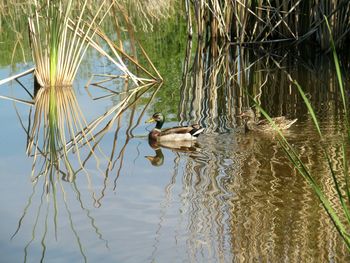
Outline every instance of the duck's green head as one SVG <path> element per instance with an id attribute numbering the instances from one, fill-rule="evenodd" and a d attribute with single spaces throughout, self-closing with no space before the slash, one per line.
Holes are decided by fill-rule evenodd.
<path id="1" fill-rule="evenodd" d="M 157 123 L 156 128 L 160 129 L 162 126 L 164 122 L 164 117 L 162 113 L 158 112 L 154 114 L 153 115 L 150 119 L 146 121 L 146 123 L 150 123 L 155 122 Z"/>

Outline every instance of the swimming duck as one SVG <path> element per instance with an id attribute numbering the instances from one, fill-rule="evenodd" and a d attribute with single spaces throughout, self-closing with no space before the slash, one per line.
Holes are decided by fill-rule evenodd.
<path id="1" fill-rule="evenodd" d="M 183 126 L 170 128 L 162 130 L 161 129 L 164 123 L 165 119 L 162 113 L 156 112 L 146 123 L 156 122 L 156 126 L 149 134 L 149 141 L 156 141 L 160 142 L 165 141 L 189 141 L 196 140 L 199 135 L 205 130 L 197 124 L 189 126 Z"/>
<path id="2" fill-rule="evenodd" d="M 268 120 L 264 119 L 265 120 L 258 120 L 256 117 L 255 113 L 252 109 L 248 109 L 238 116 L 239 117 L 244 117 L 247 119 L 245 123 L 245 131 L 258 131 L 265 132 L 274 131 L 273 127 Z M 281 130 L 285 130 L 287 129 L 297 121 L 297 119 L 290 120 L 285 118 L 284 116 L 280 116 L 282 117 L 278 117 L 272 118 L 277 128 Z"/>

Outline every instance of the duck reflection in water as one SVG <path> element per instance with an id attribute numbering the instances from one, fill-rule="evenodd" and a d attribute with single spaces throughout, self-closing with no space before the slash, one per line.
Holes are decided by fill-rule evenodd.
<path id="1" fill-rule="evenodd" d="M 164 156 L 161 148 L 162 147 L 156 146 L 153 147 L 150 143 L 150 146 L 154 149 L 155 153 L 155 155 L 153 156 L 145 156 L 145 158 L 147 158 L 153 166 L 159 166 L 163 165 L 164 161 Z"/>
<path id="2" fill-rule="evenodd" d="M 200 146 L 197 142 L 189 141 L 185 141 L 161 142 L 157 142 L 153 140 L 149 140 L 149 144 L 154 151 L 155 151 L 155 155 L 153 156 L 145 156 L 150 162 L 153 166 L 159 166 L 163 165 L 164 161 L 164 155 L 162 151 L 162 148 L 168 149 L 173 151 L 174 152 L 179 152 L 186 153 L 197 152 L 200 147 Z"/>

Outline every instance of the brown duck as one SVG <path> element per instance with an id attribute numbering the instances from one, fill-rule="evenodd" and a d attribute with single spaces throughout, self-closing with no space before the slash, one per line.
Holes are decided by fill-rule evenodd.
<path id="1" fill-rule="evenodd" d="M 268 120 L 258 120 L 253 110 L 249 109 L 237 116 L 240 117 L 246 118 L 245 126 L 245 130 L 248 131 L 256 131 L 267 132 L 274 131 L 273 127 Z M 291 127 L 297 120 L 298 119 L 292 119 L 294 120 L 287 119 L 285 116 L 282 116 L 278 117 L 272 118 L 277 128 L 281 130 L 285 130 Z"/>

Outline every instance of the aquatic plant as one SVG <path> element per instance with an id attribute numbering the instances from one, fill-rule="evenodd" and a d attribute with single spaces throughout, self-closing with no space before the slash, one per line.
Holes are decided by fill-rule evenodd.
<path id="1" fill-rule="evenodd" d="M 160 0 L 162 1 L 154 0 L 120 0 L 115 2 L 120 10 L 124 17 L 127 17 L 129 24 L 136 28 L 142 27 L 143 31 L 152 31 L 155 23 L 166 19 L 175 14 L 175 10 L 179 3 L 179 0 Z M 122 19 L 116 17 L 121 23 L 122 23 Z"/>
<path id="2" fill-rule="evenodd" d="M 94 140 L 91 129 L 85 134 L 87 124 L 76 100 L 72 86 L 77 71 L 88 48 L 90 46 L 116 66 L 124 85 L 130 92 L 125 101 L 110 110 L 110 114 L 115 114 L 115 118 L 128 107 L 126 101 L 130 100 L 137 91 L 143 88 L 145 83 L 153 83 L 163 79 L 140 44 L 139 47 L 153 73 L 139 62 L 136 56 L 129 55 L 122 46 L 118 47 L 103 31 L 100 26 L 110 9 L 119 12 L 114 5 L 118 2 L 113 1 L 109 3 L 105 0 L 97 6 L 86 0 L 82 2 L 77 12 L 77 3 L 71 0 L 64 0 L 60 1 L 36 1 L 30 5 L 32 14 L 29 18 L 29 26 L 30 40 L 35 68 L 0 81 L 0 85 L 15 80 L 19 83 L 19 78 L 34 71 L 35 79 L 39 85 L 33 95 L 27 90 L 33 101 L 28 101 L 8 96 L 0 96 L 2 98 L 35 106 L 33 116 L 34 121 L 27 133 L 28 138 L 27 153 L 34 156 L 32 175 L 36 177 L 57 172 L 72 182 L 76 173 L 68 158 L 68 152 L 73 148 L 80 165 L 77 169 L 83 169 L 83 164 L 80 159 L 79 148 L 83 145 L 88 145 Z M 135 76 L 128 68 L 134 66 L 137 71 L 148 76 L 148 78 Z M 91 83 L 96 85 L 113 80 L 116 76 L 105 75 L 103 80 L 98 83 Z M 38 160 L 38 156 L 42 156 L 42 167 L 37 175 L 35 170 Z M 130 84 L 135 89 L 129 90 L 128 78 L 132 80 Z M 110 90 L 112 95 L 118 94 L 118 92 Z M 93 149 L 90 147 L 91 155 L 95 156 Z M 98 12 L 91 12 L 95 6 Z M 136 51 L 136 46 L 132 49 Z M 46 185 L 50 185 L 48 180 Z"/>
<path id="3" fill-rule="evenodd" d="M 324 14 L 330 22 L 330 25 L 334 34 L 336 46 L 346 48 L 346 42 L 349 38 L 350 12 L 350 5 L 349 1 L 336 0 L 328 1 L 302 1 L 298 0 L 278 1 L 223 1 L 217 0 L 193 1 L 185 0 L 188 23 L 190 33 L 192 26 L 192 12 L 194 15 L 194 27 L 199 37 L 208 38 L 225 39 L 234 44 L 258 44 L 288 41 L 298 43 L 307 40 L 318 44 L 321 49 L 325 50 L 329 48 L 329 39 L 324 21 Z"/>
<path id="4" fill-rule="evenodd" d="M 78 15 L 75 20 L 72 11 L 72 0 L 61 1 L 35 1 L 32 7 L 33 15 L 29 17 L 30 40 L 33 57 L 36 67 L 35 75 L 39 83 L 43 87 L 66 86 L 72 84 L 80 64 L 96 31 L 95 27 L 99 25 L 103 20 L 111 6 L 110 4 L 103 16 L 99 17 L 100 14 L 107 1 L 103 1 L 92 18 L 85 13 L 88 13 L 87 6 L 88 0 L 84 1 Z"/>
<path id="5" fill-rule="evenodd" d="M 101 25 L 103 21 L 112 9 L 116 18 L 121 14 L 128 24 L 130 20 L 122 13 L 123 9 L 117 1 L 110 1 L 105 0 L 97 5 L 85 0 L 79 8 L 78 14 L 75 15 L 77 8 L 73 8 L 73 0 L 62 0 L 60 1 L 43 1 L 35 2 L 32 8 L 33 15 L 29 18 L 30 40 L 34 62 L 36 66 L 35 74 L 39 84 L 43 87 L 67 86 L 72 85 L 78 69 L 89 46 L 92 47 L 103 56 L 107 57 L 121 72 L 130 78 L 135 84 L 142 83 L 142 79 L 137 77 L 131 73 L 122 58 L 125 57 L 149 75 L 151 74 L 128 55 L 122 48 L 118 48 L 108 36 L 102 31 Z M 105 50 L 105 46 L 101 46 L 104 41 L 111 50 L 112 54 Z M 120 32 L 120 26 L 117 22 L 116 29 Z"/>

